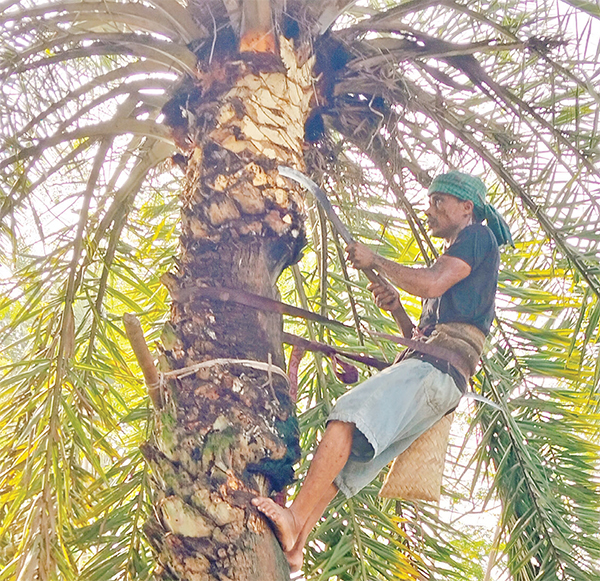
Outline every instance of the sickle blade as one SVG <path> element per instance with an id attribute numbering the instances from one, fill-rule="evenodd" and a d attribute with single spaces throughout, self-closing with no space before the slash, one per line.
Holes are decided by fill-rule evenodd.
<path id="1" fill-rule="evenodd" d="M 346 244 L 354 243 L 354 238 L 348 229 L 338 216 L 326 194 L 314 181 L 295 169 L 280 165 L 277 169 L 281 175 L 290 179 L 300 184 L 312 193 L 334 227 Z"/>

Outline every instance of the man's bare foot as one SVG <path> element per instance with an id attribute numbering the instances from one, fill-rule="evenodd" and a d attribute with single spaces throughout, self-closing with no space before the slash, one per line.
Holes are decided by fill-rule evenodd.
<path id="1" fill-rule="evenodd" d="M 288 552 L 283 552 L 289 564 L 291 573 L 297 572 L 301 570 L 303 562 L 303 547 L 299 547 L 297 543 L 292 550 Z"/>
<path id="2" fill-rule="evenodd" d="M 252 499 L 252 504 L 270 520 L 274 526 L 276 535 L 285 553 L 292 551 L 296 543 L 299 534 L 299 530 L 293 512 L 276 504 L 273 500 L 263 497 L 256 497 Z"/>

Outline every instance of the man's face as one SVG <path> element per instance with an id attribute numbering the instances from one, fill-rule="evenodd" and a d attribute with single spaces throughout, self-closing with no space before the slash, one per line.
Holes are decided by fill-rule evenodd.
<path id="1" fill-rule="evenodd" d="M 458 231 L 468 225 L 472 216 L 473 206 L 472 202 L 468 202 L 448 194 L 434 192 L 429 197 L 429 206 L 425 212 L 429 228 L 433 237 L 450 238 L 456 235 Z"/>

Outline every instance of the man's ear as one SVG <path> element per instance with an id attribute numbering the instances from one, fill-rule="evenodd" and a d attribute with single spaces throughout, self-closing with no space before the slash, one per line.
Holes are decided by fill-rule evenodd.
<path id="1" fill-rule="evenodd" d="M 472 201 L 468 200 L 463 200 L 463 205 L 464 203 L 465 210 L 473 215 L 474 209 L 474 204 Z"/>

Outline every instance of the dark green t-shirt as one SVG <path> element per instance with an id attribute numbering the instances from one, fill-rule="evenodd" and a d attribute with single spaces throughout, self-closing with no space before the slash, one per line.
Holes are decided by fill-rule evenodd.
<path id="1" fill-rule="evenodd" d="M 419 328 L 426 331 L 438 323 L 460 322 L 474 325 L 487 335 L 493 321 L 500 257 L 497 241 L 491 230 L 483 224 L 472 224 L 461 231 L 452 245 L 443 254 L 464 260 L 471 268 L 471 273 L 464 279 L 455 284 L 440 297 L 431 299 L 423 299 Z"/>

